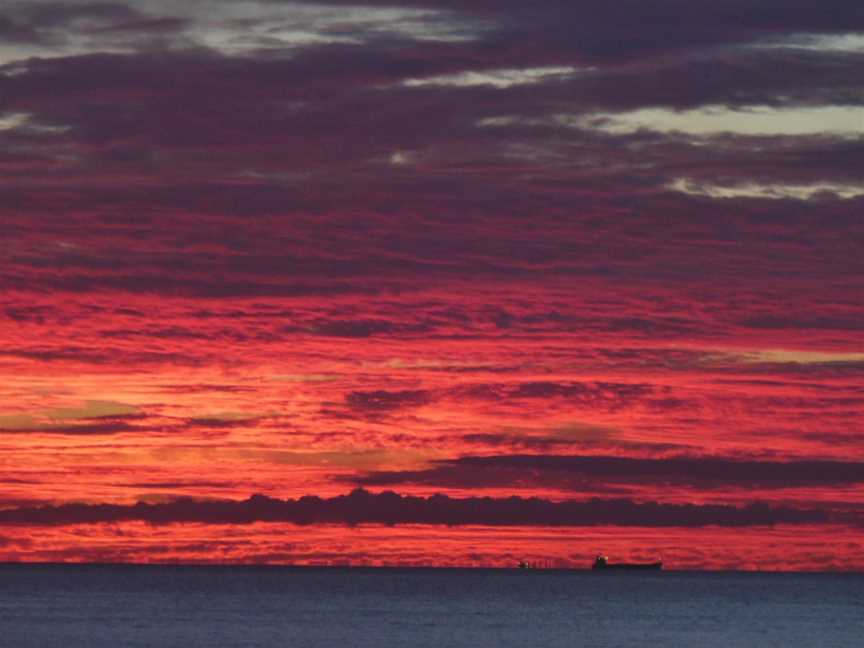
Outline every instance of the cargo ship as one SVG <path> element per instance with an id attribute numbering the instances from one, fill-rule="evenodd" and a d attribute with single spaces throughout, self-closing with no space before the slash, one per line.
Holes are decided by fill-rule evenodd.
<path id="1" fill-rule="evenodd" d="M 598 555 L 592 567 L 593 570 L 662 570 L 663 565 L 662 560 L 654 562 L 644 563 L 616 563 L 610 562 L 606 556 Z"/>

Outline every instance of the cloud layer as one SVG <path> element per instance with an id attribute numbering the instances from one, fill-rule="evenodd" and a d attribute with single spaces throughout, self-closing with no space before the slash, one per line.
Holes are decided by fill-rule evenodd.
<path id="1" fill-rule="evenodd" d="M 155 524 L 192 522 L 214 524 L 249 524 L 255 522 L 289 522 L 297 524 L 323 524 L 342 523 L 519 526 L 593 526 L 597 525 L 698 527 L 710 525 L 743 526 L 825 523 L 833 518 L 823 511 L 794 509 L 754 503 L 744 507 L 710 505 L 640 504 L 624 499 L 558 503 L 536 498 L 511 497 L 506 499 L 478 498 L 457 499 L 437 494 L 427 498 L 399 495 L 390 491 L 376 494 L 357 488 L 348 495 L 325 498 L 306 496 L 296 500 L 283 500 L 257 495 L 241 501 L 205 501 L 183 500 L 151 504 L 140 502 L 132 506 L 72 504 L 50 507 L 8 509 L 0 512 L 0 523 L 23 525 L 58 525 L 104 523 L 137 520 Z"/>
<path id="2" fill-rule="evenodd" d="M 592 497 L 620 497 L 642 521 L 645 504 L 666 521 L 749 515 L 749 506 L 769 500 L 774 510 L 819 511 L 826 524 L 861 501 L 864 451 L 862 207 L 864 203 L 863 14 L 852 0 L 797 0 L 554 2 L 541 7 L 504 0 L 286 2 L 21 0 L 0 7 L 0 377 L 0 515 L 44 505 L 61 517 L 75 501 L 89 514 L 170 511 L 176 497 L 240 500 L 253 491 L 291 499 L 313 491 L 329 502 L 349 484 L 396 485 L 409 497 L 537 496 L 581 512 Z"/>

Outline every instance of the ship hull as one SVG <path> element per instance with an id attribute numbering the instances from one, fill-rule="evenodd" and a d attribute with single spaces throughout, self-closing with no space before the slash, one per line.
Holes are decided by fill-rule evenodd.
<path id="1" fill-rule="evenodd" d="M 602 571 L 606 570 L 621 571 L 627 570 L 648 571 L 654 570 L 652 571 L 662 570 L 662 562 L 655 563 L 609 563 L 600 565 L 596 563 L 593 567 L 594 570 Z"/>

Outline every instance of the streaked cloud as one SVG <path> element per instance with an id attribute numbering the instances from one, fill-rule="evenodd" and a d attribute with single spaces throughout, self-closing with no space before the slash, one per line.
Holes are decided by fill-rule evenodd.
<path id="1" fill-rule="evenodd" d="M 630 134 L 643 130 L 704 136 L 724 133 L 749 136 L 814 135 L 853 137 L 864 137 L 864 109 L 854 106 L 789 107 L 783 108 L 764 106 L 746 106 L 731 108 L 724 106 L 706 106 L 700 109 L 677 111 L 658 109 L 644 109 L 631 112 L 593 115 L 573 119 L 563 114 L 552 118 L 558 123 L 586 128 L 594 128 L 616 135 Z"/>
<path id="2" fill-rule="evenodd" d="M 821 183 L 807 185 L 743 183 L 725 186 L 714 184 L 700 183 L 684 179 L 678 179 L 669 184 L 670 189 L 690 195 L 724 199 L 748 198 L 761 199 L 786 200 L 842 199 L 846 200 L 858 198 L 864 196 L 864 184 L 852 185 Z"/>
<path id="3" fill-rule="evenodd" d="M 18 128 L 27 123 L 29 115 L 25 113 L 4 113 L 0 115 L 0 131 L 7 130 L 13 130 Z"/>
<path id="4" fill-rule="evenodd" d="M 442 86 L 460 87 L 485 86 L 497 88 L 509 88 L 515 86 L 545 83 L 568 78 L 581 70 L 572 66 L 555 66 L 535 68 L 493 69 L 478 71 L 466 71 L 455 74 L 424 78 L 417 78 L 407 79 L 401 83 L 407 87 Z"/>
<path id="5" fill-rule="evenodd" d="M 864 353 L 827 352 L 799 350 L 766 349 L 752 352 L 741 356 L 745 362 L 772 362 L 806 364 L 843 363 L 857 363 L 864 362 Z"/>
<path id="6" fill-rule="evenodd" d="M 820 34 L 806 33 L 789 35 L 775 41 L 760 44 L 756 47 L 765 48 L 785 48 L 810 50 L 816 52 L 836 51 L 857 53 L 864 52 L 864 34 L 852 32 L 844 34 Z"/>
<path id="7" fill-rule="evenodd" d="M 454 18 L 450 12 L 421 7 L 366 6 L 362 3 L 346 6 L 301 2 L 274 3 L 263 0 L 241 0 L 226 3 L 216 0 L 187 2 L 180 4 L 165 1 L 96 3 L 74 0 L 61 7 L 49 0 L 11 2 L 6 32 L 14 37 L 0 47 L 0 65 L 31 57 L 56 58 L 102 53 L 126 54 L 141 51 L 170 51 L 199 48 L 208 48 L 230 56 L 253 56 L 269 51 L 281 56 L 301 48 L 333 44 L 360 45 L 379 38 L 400 38 L 426 42 L 465 42 L 475 39 L 479 23 Z"/>

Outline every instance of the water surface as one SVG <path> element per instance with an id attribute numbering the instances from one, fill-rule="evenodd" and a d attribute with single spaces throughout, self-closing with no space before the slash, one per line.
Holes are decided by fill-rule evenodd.
<path id="1" fill-rule="evenodd" d="M 0 565 L 0 645 L 60 647 L 171 646 L 220 648 L 246 646 L 351 647 L 410 646 L 414 647 L 481 646 L 697 646 L 708 647 L 831 646 L 860 648 L 864 639 L 864 575 L 670 572 L 650 573 L 597 573 L 577 571 L 533 571 L 465 569 L 376 569 L 160 566 Z"/>

